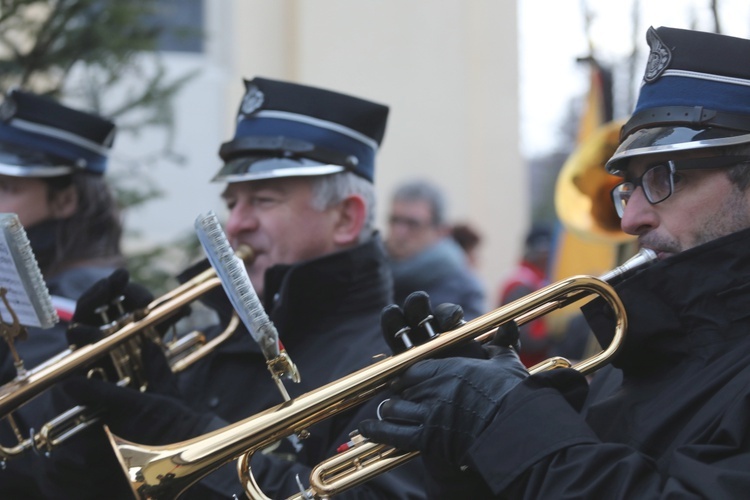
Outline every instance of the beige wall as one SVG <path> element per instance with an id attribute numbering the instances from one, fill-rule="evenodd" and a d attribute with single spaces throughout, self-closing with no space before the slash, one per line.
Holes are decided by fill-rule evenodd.
<path id="1" fill-rule="evenodd" d="M 237 0 L 240 12 L 231 24 L 242 42 L 236 45 L 231 64 L 235 73 L 250 77 L 256 75 L 285 78 L 355 94 L 388 104 L 392 110 L 375 177 L 380 199 L 379 220 L 383 222 L 389 194 L 396 184 L 406 179 L 422 176 L 433 180 L 448 192 L 452 218 L 474 221 L 485 236 L 482 273 L 492 285 L 515 259 L 518 241 L 526 227 L 526 178 L 519 152 L 516 7 L 514 2 L 409 0 L 371 1 L 329 0 L 277 2 L 269 9 L 267 1 Z M 233 102 L 238 102 L 242 89 L 238 84 L 232 92 Z M 241 51 L 240 47 L 266 47 L 267 51 Z M 263 8 L 267 15 L 252 16 Z"/>
<path id="2" fill-rule="evenodd" d="M 481 275 L 493 297 L 496 283 L 515 260 L 527 223 L 527 180 L 519 149 L 517 20 L 516 1 L 478 0 L 314 0 L 224 0 L 206 3 L 208 19 L 207 53 L 201 65 L 211 76 L 207 82 L 205 76 L 197 82 L 217 94 L 201 101 L 221 109 L 204 109 L 203 129 L 182 133 L 184 148 L 202 147 L 201 158 L 213 158 L 220 142 L 231 139 L 235 112 L 243 92 L 242 78 L 257 76 L 285 79 L 341 91 L 387 104 L 391 109 L 388 127 L 376 170 L 376 184 L 379 198 L 378 221 L 383 228 L 390 192 L 400 181 L 427 176 L 448 192 L 451 220 L 470 220 L 484 234 Z M 203 159 L 212 165 L 197 166 L 202 184 L 218 165 L 218 159 Z M 193 119 L 186 115 L 180 122 L 188 130 Z M 196 106 L 194 97 L 182 100 Z M 172 208 L 181 202 L 173 197 Z M 215 187 L 203 192 L 216 193 Z"/>

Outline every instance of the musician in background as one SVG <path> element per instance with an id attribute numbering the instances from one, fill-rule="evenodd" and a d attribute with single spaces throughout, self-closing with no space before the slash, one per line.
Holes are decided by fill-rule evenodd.
<path id="1" fill-rule="evenodd" d="M 105 180 L 108 153 L 114 139 L 115 125 L 104 118 L 70 108 L 48 98 L 19 90 L 10 90 L 0 106 L 0 212 L 17 214 L 24 227 L 61 322 L 49 329 L 29 328 L 27 339 L 17 342 L 16 347 L 27 368 L 32 368 L 69 347 L 64 333 L 73 311 L 76 299 L 93 284 L 124 264 L 120 249 L 121 225 L 119 211 Z M 34 461 L 40 458 L 29 451 L 18 458 L 9 460 L 5 468 L 0 468 L 0 498 L 32 498 L 37 497 Z M 15 413 L 16 421 L 25 438 L 33 426 L 37 431 L 45 421 L 55 415 L 46 396 L 41 396 Z M 12 358 L 5 343 L 0 343 L 0 376 L 4 384 L 16 376 Z M 16 441 L 6 420 L 0 423 L 0 444 L 11 447 Z"/>
<path id="2" fill-rule="evenodd" d="M 636 109 L 622 130 L 620 146 L 605 167 L 624 181 L 611 191 L 624 231 L 637 236 L 641 246 L 655 251 L 659 262 L 615 286 L 627 312 L 628 332 L 612 364 L 595 375 L 590 388 L 581 374 L 568 368 L 529 376 L 511 348 L 495 347 L 496 356 L 486 359 L 447 358 L 414 364 L 393 387 L 402 394 L 382 405 L 383 420 L 363 422 L 359 430 L 376 441 L 423 452 L 433 464 L 439 462 L 444 496 L 470 496 L 473 487 L 485 498 L 745 498 L 750 490 L 750 269 L 750 71 L 750 40 L 708 33 L 662 27 L 648 30 L 647 38 L 651 51 Z M 616 321 L 602 298 L 583 308 L 600 344 L 609 346 Z"/>
<path id="3" fill-rule="evenodd" d="M 228 210 L 226 233 L 233 246 L 249 245 L 257 256 L 246 269 L 286 349 L 301 373 L 301 384 L 285 384 L 292 398 L 338 379 L 373 362 L 373 356 L 389 351 L 379 331 L 379 312 L 392 301 L 392 283 L 382 242 L 374 226 L 374 192 L 375 158 L 385 131 L 388 107 L 370 101 L 314 87 L 256 77 L 245 82 L 246 91 L 239 108 L 235 138 L 221 146 L 219 153 L 225 163 L 213 180 L 227 184 L 223 194 Z M 143 394 L 96 381 L 76 380 L 62 388 L 74 402 L 103 408 L 102 420 L 116 435 L 140 443 L 158 445 L 185 440 L 248 417 L 283 402 L 267 368 L 264 355 L 243 326 L 230 339 L 179 377 L 182 401 L 156 394 Z M 375 415 L 375 400 L 357 416 L 348 413 L 310 427 L 310 437 L 302 441 L 293 436 L 252 459 L 253 474 L 261 487 L 270 497 L 285 497 L 299 492 L 298 478 L 306 486 L 312 466 L 333 455 L 364 415 Z M 344 494 L 340 498 L 422 498 L 422 468 L 410 464 Z M 228 498 L 243 494 L 234 464 L 228 464 L 188 491 L 187 496 Z M 222 324 L 216 331 L 223 330 L 234 311 L 222 290 L 206 295 L 204 302 L 216 310 Z M 185 280 L 209 266 L 205 261 L 184 274 Z M 112 480 L 110 494 L 121 485 Z"/>

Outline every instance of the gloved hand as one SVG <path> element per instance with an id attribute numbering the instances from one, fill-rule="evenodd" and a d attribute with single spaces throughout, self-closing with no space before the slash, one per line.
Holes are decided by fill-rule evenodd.
<path id="1" fill-rule="evenodd" d="M 95 379 L 88 379 L 81 377 L 72 377 L 57 386 L 58 393 L 53 395 L 56 406 L 65 407 L 84 405 L 97 413 L 102 424 L 106 424 L 112 432 L 120 437 L 140 443 L 153 445 L 168 444 L 197 436 L 205 431 L 214 417 L 212 414 L 202 414 L 193 410 L 176 398 L 147 392 L 143 393 L 133 389 Z"/>
<path id="2" fill-rule="evenodd" d="M 126 269 L 121 268 L 116 270 L 109 276 L 98 281 L 86 290 L 77 301 L 72 322 L 99 326 L 105 323 L 102 313 L 106 314 L 109 322 L 118 318 L 124 313 L 116 305 L 116 300 L 121 297 L 121 306 L 123 311 L 129 312 L 146 307 L 153 299 L 153 295 L 143 286 L 130 282 L 130 275 Z"/>
<path id="3" fill-rule="evenodd" d="M 439 304 L 433 311 L 428 294 L 422 291 L 418 291 L 410 294 L 405 300 L 403 309 L 394 304 L 388 306 L 381 312 L 381 331 L 390 348 L 395 354 L 405 351 L 412 345 L 418 345 L 428 341 L 434 335 L 455 329 L 465 323 L 462 309 L 458 304 L 447 303 Z M 479 343 L 472 341 L 468 341 L 443 353 L 436 353 L 440 357 L 457 356 L 487 358 Z"/>
<path id="4" fill-rule="evenodd" d="M 116 270 L 109 276 L 98 281 L 82 294 L 78 300 L 71 324 L 66 332 L 68 342 L 78 347 L 100 340 L 103 336 L 101 325 L 119 319 L 125 314 L 144 309 L 154 300 L 153 295 L 143 286 L 130 281 L 128 271 L 122 268 Z M 161 348 L 150 340 L 142 336 L 136 336 L 144 371 L 142 376 L 152 391 L 168 394 L 176 394 L 177 390 L 169 367 Z M 188 314 L 190 310 L 188 305 L 157 326 L 160 334 L 180 318 Z M 104 371 L 106 380 L 114 381 L 118 378 L 112 362 L 105 357 L 97 365 Z"/>
<path id="5" fill-rule="evenodd" d="M 521 347 L 519 325 L 514 321 L 510 321 L 501 325 L 497 330 L 490 341 L 490 346 L 506 347 L 510 347 L 514 349 L 516 353 L 520 353 Z"/>
<path id="6" fill-rule="evenodd" d="M 385 401 L 380 408 L 380 420 L 364 420 L 359 427 L 360 433 L 375 442 L 383 443 L 408 451 L 417 450 L 453 465 L 459 465 L 469 448 L 491 422 L 501 406 L 504 396 L 529 375 L 513 348 L 495 347 L 495 355 L 490 359 L 449 358 L 425 360 L 414 365 L 393 383 L 391 388 L 398 396 Z"/>
<path id="7" fill-rule="evenodd" d="M 116 320 L 125 314 L 146 308 L 155 299 L 150 291 L 141 285 L 131 282 L 129 272 L 125 269 L 121 268 L 114 271 L 111 275 L 96 282 L 79 297 L 68 333 L 71 341 L 77 345 L 84 345 L 100 339 L 100 332 L 95 332 L 90 329 L 86 330 L 86 327 L 100 327 L 106 322 Z M 157 327 L 162 334 L 172 325 L 181 318 L 189 314 L 190 310 L 188 305 L 179 310 L 165 321 L 160 322 Z"/>
<path id="8" fill-rule="evenodd" d="M 154 445 L 166 445 L 194 437 L 217 428 L 212 425 L 213 416 L 196 413 L 176 399 L 158 394 L 144 393 L 99 380 L 73 377 L 54 387 L 51 392 L 54 406 L 62 411 L 79 404 L 87 406 L 88 410 L 96 413 L 100 421 L 52 450 L 50 456 L 40 460 L 41 466 L 38 472 L 42 479 L 39 483 L 45 498 L 56 499 L 83 498 L 100 498 L 125 499 L 132 498 L 132 492 L 116 459 L 111 445 L 104 432 L 102 424 L 106 424 L 115 435 L 141 444 Z"/>

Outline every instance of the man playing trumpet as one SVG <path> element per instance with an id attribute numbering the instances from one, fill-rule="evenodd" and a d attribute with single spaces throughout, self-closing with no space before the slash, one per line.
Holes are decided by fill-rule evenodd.
<path id="1" fill-rule="evenodd" d="M 382 420 L 363 421 L 359 430 L 372 440 L 423 453 L 442 497 L 555 498 L 745 498 L 750 488 L 750 310 L 748 306 L 750 286 L 750 72 L 750 40 L 664 27 L 647 31 L 651 51 L 636 109 L 622 130 L 619 147 L 605 168 L 624 179 L 611 193 L 625 232 L 636 235 L 641 246 L 656 251 L 659 262 L 615 287 L 628 313 L 629 329 L 612 365 L 596 375 L 590 388 L 582 374 L 568 368 L 529 376 L 511 348 L 501 348 L 497 356 L 485 360 L 454 358 L 416 363 L 393 385 L 400 397 L 388 400 L 381 409 Z M 609 310 L 599 299 L 583 309 L 601 345 L 610 344 L 614 322 Z"/>
<path id="2" fill-rule="evenodd" d="M 223 194 L 229 213 L 225 231 L 232 245 L 250 245 L 256 257 L 246 269 L 285 347 L 301 374 L 301 383 L 285 385 L 292 398 L 371 364 L 373 356 L 388 351 L 378 329 L 380 311 L 392 300 L 392 285 L 381 240 L 374 228 L 374 160 L 384 134 L 388 108 L 380 104 L 323 89 L 262 78 L 245 81 L 246 93 L 239 108 L 235 138 L 221 146 L 220 155 L 225 164 L 213 180 L 227 184 Z M 181 399 L 155 394 L 144 394 L 97 381 L 76 379 L 62 387 L 69 401 L 103 409 L 102 419 L 117 436 L 144 444 L 169 444 L 191 438 L 247 417 L 283 401 L 268 372 L 263 354 L 244 329 L 181 375 L 178 381 Z M 360 419 L 345 415 L 311 427 L 309 439 L 285 439 L 266 454 L 255 454 L 252 463 L 255 478 L 268 496 L 283 497 L 299 492 L 314 464 L 334 454 Z M 408 467 L 360 487 L 350 494 L 372 498 L 421 498 L 421 469 Z M 233 464 L 219 470 L 186 493 L 200 498 L 243 495 Z M 207 296 L 205 302 L 215 309 L 223 325 L 228 322 L 233 310 L 222 292 Z M 92 449 L 94 444 L 109 447 L 98 434 L 85 443 Z M 53 470 L 56 484 L 69 482 Z M 108 474 L 123 475 L 120 470 L 107 470 Z"/>

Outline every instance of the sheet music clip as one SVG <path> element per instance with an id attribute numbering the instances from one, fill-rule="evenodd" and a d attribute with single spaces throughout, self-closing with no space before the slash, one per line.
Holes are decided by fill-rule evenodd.
<path id="1" fill-rule="evenodd" d="M 235 255 L 213 210 L 197 217 L 195 223 L 196 233 L 212 266 L 215 270 L 231 303 L 250 334 L 257 343 L 266 359 L 268 368 L 284 400 L 289 401 L 290 397 L 281 379 L 287 379 L 296 383 L 300 382 L 300 374 L 281 343 L 275 326 L 267 315 L 252 285 L 242 260 Z"/>
<path id="2" fill-rule="evenodd" d="M 15 346 L 16 340 L 24 340 L 27 335 L 27 327 L 50 328 L 59 321 L 58 317 L 25 231 L 15 213 L 0 213 L 0 334 L 8 345 L 15 366 L 18 379 L 26 377 L 26 370 Z"/>

